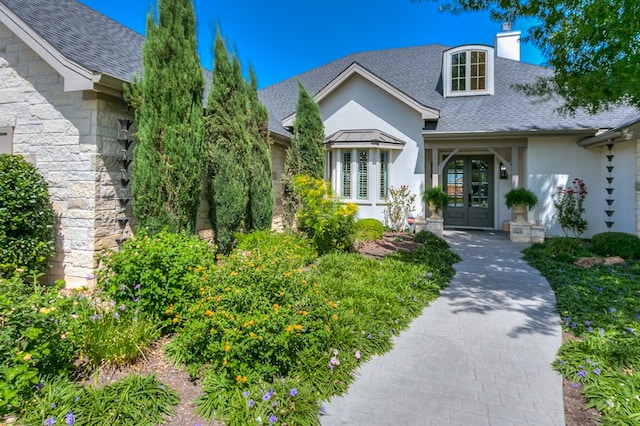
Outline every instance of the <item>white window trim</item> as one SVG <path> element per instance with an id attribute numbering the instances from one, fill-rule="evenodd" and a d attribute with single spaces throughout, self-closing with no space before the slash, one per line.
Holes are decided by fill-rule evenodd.
<path id="1" fill-rule="evenodd" d="M 443 53 L 443 89 L 445 97 L 476 96 L 483 95 L 494 95 L 494 47 L 483 45 L 465 45 L 447 50 Z M 486 52 L 486 90 L 474 90 L 468 89 L 461 91 L 453 91 L 451 78 L 452 76 L 452 58 L 455 54 L 472 51 L 482 51 Z M 469 58 L 466 62 L 467 69 L 466 76 L 467 81 L 465 86 L 471 88 L 470 81 L 471 75 L 470 70 L 471 64 Z"/>
<path id="2" fill-rule="evenodd" d="M 330 173 L 333 184 L 333 192 L 344 201 L 363 205 L 380 204 L 386 204 L 389 200 L 380 196 L 380 172 L 381 152 L 387 152 L 387 185 L 391 181 L 393 150 L 376 148 L 360 148 L 345 148 L 333 149 L 333 162 Z M 358 152 L 368 150 L 367 187 L 367 198 L 358 198 L 358 171 L 359 159 Z M 351 153 L 351 169 L 350 189 L 351 197 L 342 197 L 343 169 L 343 154 L 346 150 Z"/>

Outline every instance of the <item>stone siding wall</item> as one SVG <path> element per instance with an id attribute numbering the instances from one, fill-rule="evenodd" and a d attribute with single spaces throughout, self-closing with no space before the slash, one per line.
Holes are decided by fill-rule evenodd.
<path id="1" fill-rule="evenodd" d="M 89 284 L 96 265 L 95 252 L 102 246 L 113 246 L 103 241 L 115 228 L 116 212 L 113 185 L 116 164 L 113 160 L 118 154 L 117 132 L 120 115 L 116 110 L 122 110 L 121 104 L 100 99 L 94 93 L 64 92 L 62 77 L 5 26 L 0 23 L 0 127 L 14 127 L 13 153 L 22 155 L 37 167 L 48 183 L 50 196 L 56 215 L 56 253 L 51 262 L 52 266 L 46 278 L 49 282 L 63 278 L 69 288 Z"/>
<path id="2" fill-rule="evenodd" d="M 287 148 L 283 145 L 274 143 L 271 147 L 272 173 L 274 196 L 274 215 L 281 215 L 282 211 L 282 187 L 281 176 L 284 172 L 284 166 Z"/>

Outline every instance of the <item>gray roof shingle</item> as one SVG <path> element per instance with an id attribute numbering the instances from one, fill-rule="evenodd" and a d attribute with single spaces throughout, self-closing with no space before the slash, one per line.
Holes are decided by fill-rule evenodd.
<path id="1" fill-rule="evenodd" d="M 134 73 L 142 69 L 142 48 L 144 36 L 126 27 L 89 7 L 74 0 L 0 0 L 6 6 L 39 35 L 67 58 L 94 72 L 106 73 L 125 81 L 131 81 Z"/>
<path id="2" fill-rule="evenodd" d="M 617 108 L 592 116 L 580 111 L 574 116 L 563 116 L 555 112 L 562 103 L 557 99 L 541 99 L 527 96 L 514 88 L 514 84 L 534 82 L 537 77 L 549 76 L 552 71 L 543 67 L 503 58 L 495 58 L 495 95 L 446 98 L 442 95 L 442 80 L 441 73 L 443 53 L 449 46 L 434 44 L 421 46 L 354 53 L 294 77 L 261 90 L 259 95 L 270 111 L 270 128 L 277 133 L 288 135 L 287 130 L 282 127 L 281 120 L 294 112 L 298 94 L 296 80 L 300 80 L 311 94 L 315 94 L 352 63 L 357 63 L 422 104 L 440 111 L 440 116 L 434 132 L 482 132 L 544 130 L 571 130 L 605 128 L 613 128 L 636 110 L 630 108 Z"/>

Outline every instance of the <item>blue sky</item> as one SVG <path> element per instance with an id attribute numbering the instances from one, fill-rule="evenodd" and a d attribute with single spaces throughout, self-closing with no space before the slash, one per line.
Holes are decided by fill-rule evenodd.
<path id="1" fill-rule="evenodd" d="M 474 13 L 455 15 L 439 11 L 437 4 L 427 0 L 420 2 L 409 0 L 326 0 L 322 1 L 282 0 L 261 1 L 255 0 L 195 0 L 198 28 L 199 55 L 203 66 L 210 70 L 212 65 L 212 48 L 216 26 L 220 27 L 228 48 L 234 50 L 245 67 L 250 63 L 256 72 L 260 88 L 265 87 L 354 52 L 438 43 L 453 46 L 473 43 L 493 45 L 493 40 L 501 25 L 490 20 L 487 13 Z M 155 0 L 79 0 L 85 4 L 137 31 L 144 34 L 147 14 L 157 4 Z M 530 45 L 522 44 L 522 61 L 539 64 L 543 61 L 540 52 Z M 526 32 L 527 28 L 523 22 L 516 22 L 514 29 Z"/>

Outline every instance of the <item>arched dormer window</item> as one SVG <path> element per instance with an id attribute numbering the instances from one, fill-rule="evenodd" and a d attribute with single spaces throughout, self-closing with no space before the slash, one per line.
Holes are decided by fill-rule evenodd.
<path id="1" fill-rule="evenodd" d="M 481 45 L 466 45 L 444 51 L 443 66 L 444 97 L 484 95 L 492 95 L 494 92 L 494 51 L 493 47 Z"/>

